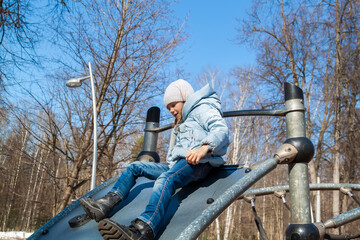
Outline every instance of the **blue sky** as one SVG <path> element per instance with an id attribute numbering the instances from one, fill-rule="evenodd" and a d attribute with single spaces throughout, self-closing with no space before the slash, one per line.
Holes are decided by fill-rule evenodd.
<path id="1" fill-rule="evenodd" d="M 252 0 L 178 0 L 178 3 L 174 5 L 174 14 L 180 19 L 184 19 L 188 17 L 185 26 L 185 30 L 189 35 L 187 41 L 181 46 L 180 51 L 183 52 L 181 60 L 175 65 L 182 67 L 188 75 L 182 76 L 187 80 L 193 84 L 196 89 L 198 87 L 195 78 L 203 73 L 203 70 L 209 67 L 215 67 L 220 70 L 222 74 L 226 74 L 230 69 L 236 66 L 244 66 L 254 64 L 255 58 L 255 53 L 245 45 L 240 45 L 235 42 L 237 34 L 236 27 L 240 27 L 236 19 L 246 18 L 246 12 L 251 6 Z M 37 70 L 27 69 L 26 77 L 23 73 L 20 73 L 21 82 L 24 86 L 28 80 L 30 75 L 36 78 L 43 78 L 39 74 Z M 46 71 L 53 71 L 52 66 L 47 66 Z M 44 48 L 46 52 L 49 48 Z M 29 81 L 30 86 L 33 81 Z"/>
<path id="2" fill-rule="evenodd" d="M 235 41 L 237 34 L 236 28 L 238 25 L 237 19 L 241 19 L 246 17 L 246 11 L 251 7 L 251 0 L 227 0 L 223 1 L 217 0 L 179 0 L 174 9 L 177 16 L 182 20 L 188 15 L 188 20 L 185 29 L 189 35 L 187 42 L 183 45 L 181 49 L 186 51 L 184 57 L 179 63 L 184 67 L 185 71 L 191 74 L 190 77 L 194 78 L 202 73 L 202 70 L 208 66 L 215 66 L 224 73 L 236 66 L 244 66 L 251 65 L 255 60 L 255 53 L 245 45 L 238 45 Z"/>

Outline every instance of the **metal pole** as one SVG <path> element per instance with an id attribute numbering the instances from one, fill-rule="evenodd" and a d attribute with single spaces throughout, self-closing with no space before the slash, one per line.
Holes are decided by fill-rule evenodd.
<path id="1" fill-rule="evenodd" d="M 157 131 L 153 131 L 151 130 L 156 129 L 159 127 L 160 115 L 160 109 L 157 107 L 152 107 L 147 110 L 146 124 L 144 132 L 144 136 L 143 149 L 141 153 L 137 156 L 137 160 L 142 161 L 144 161 L 159 162 L 160 160 L 159 156 L 156 151 L 157 145 L 158 136 L 158 132 Z"/>
<path id="2" fill-rule="evenodd" d="M 90 190 L 93 190 L 95 187 L 96 178 L 97 158 L 97 119 L 96 100 L 95 89 L 92 71 L 91 64 L 89 61 L 89 67 L 90 77 L 92 92 L 93 112 L 93 123 L 94 127 L 93 132 L 94 144 L 93 155 L 92 174 L 91 181 L 91 185 Z"/>
<path id="3" fill-rule="evenodd" d="M 360 219 L 360 207 L 358 208 L 356 208 L 349 211 L 336 216 L 332 218 L 327 220 L 324 224 L 325 228 L 334 228 L 339 227 L 350 222 Z"/>
<path id="4" fill-rule="evenodd" d="M 146 126 L 145 129 L 153 129 L 159 127 L 160 109 L 157 107 L 151 107 L 147 112 L 146 122 Z M 157 132 L 145 131 L 144 136 L 143 151 L 156 151 L 158 134 Z"/>
<path id="5" fill-rule="evenodd" d="M 319 189 L 316 193 L 316 222 L 321 222 L 321 197 Z M 317 177 L 317 183 L 320 184 L 320 177 Z"/>
<path id="6" fill-rule="evenodd" d="M 318 184 L 310 184 L 310 190 L 313 191 L 321 190 L 334 191 L 339 191 L 341 187 L 342 188 L 345 187 L 352 188 L 353 191 L 360 191 L 360 184 L 337 183 L 320 183 Z M 263 188 L 253 189 L 247 191 L 238 198 L 238 200 L 240 200 L 246 195 L 253 195 L 260 196 L 271 195 L 278 191 L 282 191 L 289 192 L 289 186 L 287 185 L 282 185 L 284 186 L 267 187 Z"/>
<path id="7" fill-rule="evenodd" d="M 291 223 L 298 224 L 304 224 L 311 223 L 310 204 L 309 183 L 307 163 L 289 163 L 289 171 L 291 210 Z M 306 137 L 305 124 L 305 116 L 304 111 L 291 111 L 286 114 L 286 118 L 287 138 Z M 285 86 L 285 110 L 298 109 L 304 109 L 303 100 L 303 95 L 301 89 L 287 83 Z"/>
<path id="8" fill-rule="evenodd" d="M 309 240 L 318 239 L 319 234 L 315 226 L 311 222 L 310 195 L 308 169 L 307 163 L 301 162 L 289 164 L 289 177 L 290 199 L 291 222 L 286 231 L 286 239 L 293 239 L 292 236 L 297 235 L 299 240 L 305 239 Z M 288 139 L 306 137 L 305 120 L 305 112 L 303 95 L 303 91 L 298 87 L 293 84 L 286 83 L 284 84 L 285 92 L 285 101 L 286 121 L 287 137 Z"/>
<path id="9" fill-rule="evenodd" d="M 272 158 L 267 160 L 243 177 L 239 179 L 236 183 L 229 188 L 206 209 L 193 222 L 189 223 L 188 227 L 182 231 L 181 235 L 176 238 L 176 240 L 183 240 L 196 239 L 213 220 L 219 215 L 233 202 L 243 193 L 255 183 L 260 179 L 270 172 L 276 168 L 278 162 L 276 158 Z"/>
<path id="10" fill-rule="evenodd" d="M 286 112 L 283 110 L 275 110 L 259 109 L 256 109 L 252 110 L 244 110 L 228 111 L 223 113 L 223 117 L 227 117 L 244 116 L 285 116 Z"/>

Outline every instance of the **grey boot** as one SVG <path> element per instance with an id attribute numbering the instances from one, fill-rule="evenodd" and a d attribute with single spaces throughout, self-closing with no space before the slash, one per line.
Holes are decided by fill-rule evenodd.
<path id="1" fill-rule="evenodd" d="M 89 217 L 93 219 L 97 222 L 101 221 L 103 219 L 108 217 L 112 210 L 115 205 L 122 201 L 122 200 L 117 194 L 110 192 L 108 194 L 103 197 L 96 200 L 95 200 L 91 198 L 82 198 L 79 200 L 81 206 Z"/>
<path id="2" fill-rule="evenodd" d="M 110 219 L 105 219 L 100 221 L 98 225 L 98 229 L 100 233 L 105 240 L 112 240 L 116 239 L 127 240 L 153 240 L 155 237 L 153 231 L 150 226 L 141 220 L 137 219 L 132 221 L 130 226 L 128 227 L 121 225 Z"/>

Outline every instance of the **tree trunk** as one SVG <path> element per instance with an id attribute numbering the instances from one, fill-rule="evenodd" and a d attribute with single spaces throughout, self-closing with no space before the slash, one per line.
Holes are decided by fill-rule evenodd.
<path id="1" fill-rule="evenodd" d="M 28 231 L 30 230 L 27 227 L 27 219 L 30 218 L 31 209 L 28 210 L 28 206 L 30 201 L 33 197 L 34 192 L 31 192 L 32 186 L 34 185 L 35 171 L 38 166 L 36 164 L 36 160 L 38 156 L 40 149 L 40 147 L 38 147 L 33 157 L 32 168 L 29 183 L 27 192 L 24 204 L 23 211 L 21 218 L 21 229 L 25 229 L 23 230 Z"/>
<path id="2" fill-rule="evenodd" d="M 233 204 L 232 204 L 227 208 L 226 212 L 226 216 L 224 224 L 224 235 L 223 239 L 226 240 L 228 240 L 230 236 L 230 233 L 232 225 L 231 225 L 233 217 Z"/>
<path id="3" fill-rule="evenodd" d="M 31 218 L 28 219 L 28 224 L 26 225 L 30 226 L 32 220 L 34 220 L 36 216 L 39 216 L 39 213 L 37 208 L 39 201 L 41 191 L 42 193 L 42 188 L 45 177 L 46 171 L 45 171 L 43 166 L 40 164 L 40 166 L 38 172 L 40 179 L 38 180 L 38 184 L 34 186 L 34 188 L 33 192 L 35 193 L 34 206 L 32 210 L 32 214 Z M 40 162 L 44 162 L 44 160 L 45 156 L 42 156 Z"/>
<path id="4" fill-rule="evenodd" d="M 4 219 L 3 225 L 2 227 L 3 231 L 6 231 L 6 227 L 8 224 L 9 218 L 13 203 L 15 195 L 17 182 L 19 175 L 22 159 L 23 154 L 27 139 L 28 133 L 29 132 L 25 130 L 25 134 L 24 137 L 20 151 L 20 155 L 18 160 L 16 166 L 15 172 L 13 177 L 11 180 L 9 188 L 10 190 L 8 199 L 7 203 L 6 212 Z"/>
<path id="5" fill-rule="evenodd" d="M 340 110 L 341 112 L 340 86 L 342 67 L 342 63 L 341 50 L 342 52 L 341 43 L 341 32 L 340 11 L 339 0 L 336 0 L 336 28 L 335 26 L 336 34 L 336 52 L 335 75 L 335 97 L 334 101 L 335 109 L 334 107 L 335 112 L 334 133 L 334 151 L 333 174 L 333 183 L 340 183 Z M 335 216 L 339 215 L 340 211 L 339 191 L 333 191 L 333 215 Z M 337 228 L 333 231 L 337 234 L 340 232 Z"/>
<path id="6" fill-rule="evenodd" d="M 220 227 L 219 218 L 216 218 L 215 223 L 216 221 L 216 234 L 217 240 L 221 240 L 221 234 Z"/>
<path id="7" fill-rule="evenodd" d="M 284 5 L 283 0 L 281 0 L 281 9 L 283 24 L 283 33 L 285 38 L 286 44 L 286 50 L 289 56 L 290 60 L 290 66 L 294 83 L 295 85 L 300 87 L 296 68 L 296 63 L 293 51 L 293 44 L 290 39 L 290 34 L 287 27 L 287 23 L 284 10 Z"/>

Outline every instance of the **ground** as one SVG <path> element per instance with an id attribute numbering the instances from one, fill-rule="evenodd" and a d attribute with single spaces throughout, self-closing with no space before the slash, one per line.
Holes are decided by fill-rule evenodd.
<path id="1" fill-rule="evenodd" d="M 29 237 L 32 233 L 18 232 L 0 232 L 0 240 L 23 240 Z"/>

